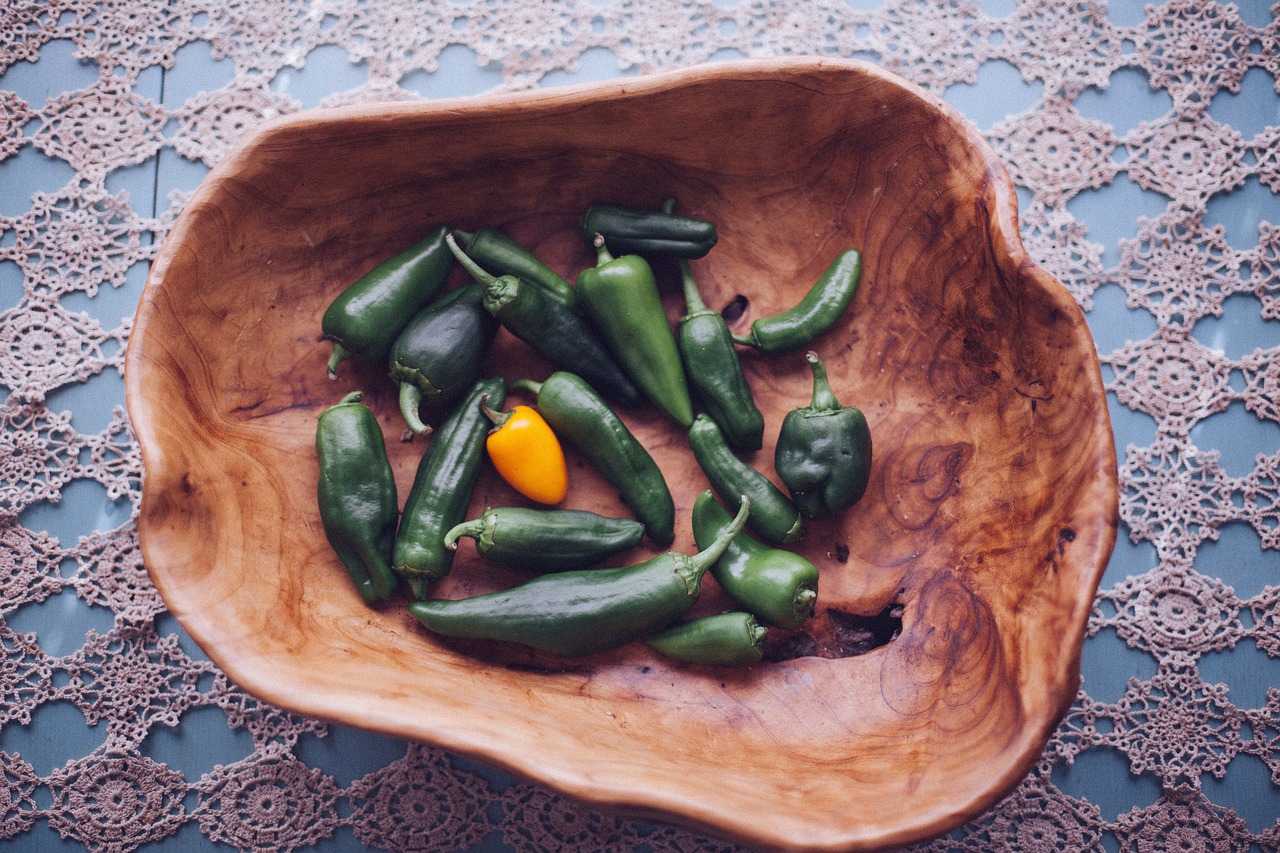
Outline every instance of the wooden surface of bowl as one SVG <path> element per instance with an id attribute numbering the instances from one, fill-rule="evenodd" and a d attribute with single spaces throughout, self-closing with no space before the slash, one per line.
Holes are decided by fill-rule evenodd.
<path id="1" fill-rule="evenodd" d="M 528 776 L 601 807 L 684 822 L 768 848 L 872 850 L 946 832 L 994 803 L 1028 771 L 1077 693 L 1084 625 L 1118 525 L 1116 461 L 1098 362 L 1083 316 L 1067 292 L 1028 258 L 1019 240 L 1014 187 L 981 136 L 947 105 L 881 70 L 857 62 L 789 59 L 733 62 L 570 89 L 320 111 L 270 123 L 224 159 L 189 202 L 152 267 L 125 360 L 127 401 L 146 467 L 139 531 L 145 563 L 171 611 L 211 658 L 248 692 L 300 713 L 437 744 Z M 718 308 L 742 294 L 748 307 L 734 329 L 793 305 L 842 248 L 863 252 L 863 278 L 851 310 L 817 344 L 840 400 L 864 410 L 874 437 L 873 476 L 865 498 L 841 518 L 811 523 L 798 549 L 822 570 L 819 613 L 794 655 L 735 671 L 665 661 L 641 643 L 571 662 L 505 648 L 442 642 L 407 615 L 404 597 L 376 610 L 363 605 L 323 535 L 316 505 L 315 419 L 345 392 L 360 387 L 381 421 L 403 501 L 427 439 L 406 440 L 384 368 L 347 361 L 330 381 L 319 319 L 329 301 L 358 275 L 437 225 L 502 228 L 572 280 L 593 259 L 576 231 L 577 216 L 596 199 L 657 208 L 667 196 L 719 228 L 719 245 L 693 265 L 708 304 Z M 748 460 L 773 479 L 773 448 L 783 414 L 808 402 L 811 386 L 803 351 L 770 355 L 744 350 L 741 357 L 767 424 L 764 448 Z M 677 550 L 694 551 L 688 511 L 706 484 L 680 427 L 645 409 L 623 415 L 665 472 L 677 505 Z M 570 450 L 570 505 L 625 516 L 626 508 L 581 456 Z M 454 597 L 515 582 L 464 545 L 439 594 Z M 485 366 L 491 375 L 545 377 L 550 365 L 502 331 Z M 897 608 L 901 633 L 868 652 L 857 638 L 876 616 Z M 471 509 L 522 502 L 488 469 L 476 489 Z M 672 322 L 684 311 L 674 269 L 655 265 Z M 700 610 L 718 609 L 724 598 L 709 580 Z M 645 543 L 617 561 L 637 561 L 654 552 Z"/>

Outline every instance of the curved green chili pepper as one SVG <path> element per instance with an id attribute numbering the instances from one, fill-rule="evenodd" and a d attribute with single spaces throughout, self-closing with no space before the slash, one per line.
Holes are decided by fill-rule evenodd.
<path id="1" fill-rule="evenodd" d="M 802 521 L 798 512 L 786 495 L 764 475 L 736 456 L 728 446 L 720 429 L 706 414 L 700 414 L 695 419 L 689 433 L 689 441 L 695 457 L 716 493 L 736 510 L 736 496 L 746 494 L 751 498 L 755 507 L 749 525 L 754 532 L 773 544 L 789 544 L 798 540 L 802 532 Z"/>
<path id="2" fill-rule="evenodd" d="M 492 228 L 482 228 L 473 233 L 455 229 L 452 233 L 470 258 L 483 268 L 493 271 L 500 275 L 515 275 L 523 281 L 538 286 L 571 309 L 576 303 L 576 295 L 572 285 L 531 252 L 499 230 Z"/>
<path id="3" fill-rule="evenodd" d="M 580 307 L 634 381 L 657 407 L 678 423 L 686 427 L 692 422 L 693 414 L 683 364 L 649 264 L 639 255 L 631 254 L 613 258 L 601 237 L 595 242 L 598 259 L 597 265 L 582 271 L 577 278 L 577 293 Z"/>
<path id="4" fill-rule="evenodd" d="M 473 537 L 479 555 L 501 565 L 526 571 L 540 572 L 588 568 L 613 554 L 635 546 L 644 534 L 644 526 L 634 519 L 606 517 L 586 510 L 560 509 L 547 510 L 518 507 L 486 508 L 478 518 L 458 524 L 445 534 L 444 545 L 454 551 L 461 537 Z"/>
<path id="5" fill-rule="evenodd" d="M 706 221 L 672 213 L 673 202 L 669 199 L 661 212 L 614 204 L 594 203 L 584 213 L 580 221 L 582 236 L 588 245 L 594 245 L 595 235 L 600 234 L 613 252 L 646 256 L 663 256 L 695 259 L 705 256 L 717 242 L 717 233 L 714 225 Z"/>
<path id="6" fill-rule="evenodd" d="M 692 608 L 700 595 L 701 579 L 746 521 L 751 501 L 743 497 L 741 509 L 735 519 L 709 547 L 692 556 L 671 551 L 641 563 L 625 567 L 556 572 L 540 576 L 510 589 L 457 600 L 414 601 L 408 610 L 429 630 L 447 636 L 514 642 L 566 657 L 577 657 L 607 650 L 650 636 L 675 622 Z"/>
<path id="7" fill-rule="evenodd" d="M 514 275 L 492 276 L 464 253 L 451 234 L 446 237 L 446 243 L 457 259 L 484 290 L 485 307 L 509 331 L 548 359 L 559 369 L 570 369 L 578 373 L 602 393 L 625 407 L 637 406 L 643 401 L 643 395 L 622 367 L 582 317 L 538 287 L 529 285 Z"/>
<path id="8" fill-rule="evenodd" d="M 743 532 L 737 535 L 711 570 L 717 581 L 738 604 L 768 624 L 785 629 L 797 629 L 813 614 L 818 594 L 819 572 L 815 565 L 801 555 L 784 549 L 771 548 Z M 711 490 L 705 490 L 695 501 L 692 513 L 693 532 L 699 547 L 714 540 L 731 520 L 729 513 L 717 502 Z"/>
<path id="9" fill-rule="evenodd" d="M 688 313 L 679 321 L 678 342 L 690 384 L 709 415 L 720 427 L 729 446 L 738 451 L 750 452 L 761 449 L 764 427 L 764 417 L 755 403 L 750 387 L 744 374 L 727 325 L 720 313 L 707 308 L 702 300 L 688 260 L 680 259 L 679 264 Z"/>
<path id="10" fill-rule="evenodd" d="M 666 656 L 689 663 L 719 666 L 745 666 L 757 663 L 764 657 L 763 643 L 767 635 L 767 629 L 759 624 L 752 614 L 743 612 L 728 612 L 694 619 L 678 623 L 646 639 L 646 643 Z"/>
<path id="11" fill-rule="evenodd" d="M 324 336 L 333 341 L 333 351 L 326 367 L 330 378 L 335 377 L 338 365 L 352 354 L 367 362 L 378 362 L 385 358 L 397 336 L 415 314 L 432 299 L 445 283 L 452 259 L 444 240 L 448 227 L 441 224 L 415 245 L 380 263 L 349 286 L 332 301 L 322 317 L 321 326 Z"/>
<path id="12" fill-rule="evenodd" d="M 316 432 L 316 446 L 319 463 L 319 475 L 317 493 L 320 516 L 327 539 L 345 566 L 362 598 L 370 605 L 385 600 L 396 591 L 398 581 L 390 566 L 398 515 L 396 486 L 385 448 L 382 432 L 372 411 L 360 402 L 361 393 L 356 390 L 319 415 Z"/>
<path id="13" fill-rule="evenodd" d="M 674 501 L 663 474 L 650 454 L 612 410 L 581 377 L 567 371 L 558 371 L 539 384 L 528 379 L 511 382 L 512 389 L 521 388 L 535 395 L 537 408 L 559 437 L 567 441 L 588 457 L 607 482 L 618 489 L 623 500 L 643 525 L 649 538 L 663 548 L 674 541 Z"/>
<path id="14" fill-rule="evenodd" d="M 505 401 L 505 385 L 500 376 L 478 380 L 457 407 L 435 433 L 417 468 L 414 482 L 406 502 L 393 553 L 393 568 L 406 579 L 416 597 L 425 597 L 428 583 L 448 575 L 455 552 L 445 547 L 444 535 L 464 518 L 483 462 L 485 441 L 491 425 L 479 403 L 487 395 L 491 404 L 500 407 Z"/>
<path id="15" fill-rule="evenodd" d="M 872 457 L 872 440 L 868 424 L 862 412 L 854 406 L 842 406 L 831 389 L 824 364 L 816 353 L 810 351 L 806 356 L 813 375 L 813 396 L 809 406 L 792 410 L 784 417 L 775 451 L 775 470 L 790 492 L 793 502 L 804 516 L 814 519 L 826 518 L 852 506 L 863 496 L 869 482 Z"/>
<path id="16" fill-rule="evenodd" d="M 420 311 L 396 339 L 389 355 L 389 374 L 400 387 L 399 403 L 402 415 L 411 430 L 420 435 L 430 431 L 419 416 L 420 403 L 442 407 L 452 402 L 478 378 L 484 359 L 499 324 L 486 309 L 482 291 L 478 285 L 469 284 L 449 292 Z"/>
<path id="17" fill-rule="evenodd" d="M 755 319 L 747 336 L 734 336 L 735 342 L 771 352 L 788 350 L 807 345 L 832 328 L 853 299 L 861 274 L 861 259 L 858 250 L 849 249 L 838 255 L 797 305 L 777 315 Z"/>

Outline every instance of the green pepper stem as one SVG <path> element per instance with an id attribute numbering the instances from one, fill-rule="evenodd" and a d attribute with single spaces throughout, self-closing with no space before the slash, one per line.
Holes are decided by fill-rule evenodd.
<path id="1" fill-rule="evenodd" d="M 469 249 L 475 240 L 477 235 L 476 232 L 469 232 L 458 229 L 453 229 L 450 233 L 456 237 L 456 240 L 460 242 L 465 248 Z"/>
<path id="2" fill-rule="evenodd" d="M 742 495 L 739 509 L 733 520 L 719 531 L 714 539 L 706 548 L 691 556 L 679 555 L 684 558 L 678 561 L 680 565 L 676 571 L 684 580 L 691 594 L 695 594 L 699 587 L 701 577 L 717 562 L 744 527 L 749 516 L 751 501 L 747 495 Z"/>
<path id="3" fill-rule="evenodd" d="M 686 313 L 690 315 L 708 310 L 702 299 L 689 262 L 686 258 L 678 258 L 678 264 L 681 276 L 686 304 Z"/>
<path id="4" fill-rule="evenodd" d="M 811 350 L 806 355 L 813 377 L 813 394 L 810 409 L 814 411 L 838 411 L 841 407 L 830 386 L 825 366 L 818 355 Z"/>
<path id="5" fill-rule="evenodd" d="M 463 251 L 458 245 L 452 232 L 444 237 L 452 253 L 458 261 L 479 284 L 487 286 L 495 281 L 497 277 L 487 272 L 468 256 Z"/>
<path id="6" fill-rule="evenodd" d="M 336 405 L 341 405 L 357 403 L 362 399 L 363 393 L 359 390 L 349 392 L 342 397 Z"/>
<path id="7" fill-rule="evenodd" d="M 510 418 L 512 414 L 510 411 L 504 412 L 497 411 L 488 406 L 487 401 L 490 395 L 486 394 L 481 396 L 479 404 L 481 410 L 490 421 L 494 424 L 496 429 L 500 429 Z"/>
<path id="8" fill-rule="evenodd" d="M 333 341 L 333 349 L 327 363 L 327 374 L 330 379 L 336 379 L 336 371 L 338 366 L 349 357 L 351 356 L 351 352 L 344 347 L 339 342 Z"/>
<path id="9" fill-rule="evenodd" d="M 422 421 L 419 414 L 419 408 L 422 397 L 422 391 L 413 382 L 400 382 L 399 405 L 402 416 L 409 428 L 414 434 L 424 436 L 430 434 L 432 428 Z"/>
<path id="10" fill-rule="evenodd" d="M 662 212 L 666 214 L 673 214 L 676 205 L 676 201 L 675 197 L 668 197 L 664 202 L 662 206 Z"/>
<path id="11" fill-rule="evenodd" d="M 597 251 L 597 266 L 602 266 L 614 260 L 614 256 L 608 250 L 603 234 L 596 233 L 593 238 L 593 244 Z"/>
<path id="12" fill-rule="evenodd" d="M 760 346 L 754 335 L 754 325 L 748 335 L 740 335 L 735 333 L 731 333 L 731 339 L 737 344 L 757 348 Z"/>
<path id="13" fill-rule="evenodd" d="M 508 390 L 521 390 L 531 395 L 536 398 L 540 393 L 543 383 L 526 378 L 512 380 L 507 383 Z"/>
<path id="14" fill-rule="evenodd" d="M 473 520 L 461 522 L 450 529 L 444 536 L 443 543 L 446 548 L 452 551 L 456 551 L 458 547 L 458 539 L 465 537 L 479 538 L 483 534 L 488 523 L 485 515 Z"/>

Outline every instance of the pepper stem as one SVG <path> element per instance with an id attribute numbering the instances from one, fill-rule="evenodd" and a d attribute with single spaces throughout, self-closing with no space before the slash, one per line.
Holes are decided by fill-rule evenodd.
<path id="1" fill-rule="evenodd" d="M 507 383 L 508 390 L 521 390 L 531 395 L 536 399 L 540 393 L 543 383 L 526 378 L 512 380 Z"/>
<path id="2" fill-rule="evenodd" d="M 446 242 L 454 256 L 458 261 L 479 284 L 487 286 L 498 278 L 487 272 L 468 256 L 463 251 L 458 245 L 452 232 L 445 236 Z"/>
<path id="3" fill-rule="evenodd" d="M 363 393 L 359 390 L 349 392 L 342 397 L 336 405 L 341 405 L 357 403 L 362 399 Z"/>
<path id="4" fill-rule="evenodd" d="M 825 366 L 818 355 L 811 350 L 806 355 L 813 377 L 813 392 L 812 399 L 809 409 L 816 411 L 834 411 L 839 410 L 841 406 L 830 386 Z"/>
<path id="5" fill-rule="evenodd" d="M 402 416 L 409 428 L 414 434 L 424 436 L 430 434 L 432 428 L 422 421 L 419 414 L 419 408 L 422 397 L 422 391 L 413 382 L 400 382 L 399 405 Z"/>
<path id="6" fill-rule="evenodd" d="M 493 409 L 487 405 L 489 394 L 484 394 L 480 399 L 479 405 L 482 411 L 485 415 L 494 425 L 496 429 L 501 429 L 510 418 L 513 412 L 501 412 Z"/>
<path id="7" fill-rule="evenodd" d="M 461 243 L 464 248 L 469 249 L 477 236 L 475 232 L 469 232 L 458 229 L 452 229 L 450 233 L 455 236 L 457 241 Z"/>
<path id="8" fill-rule="evenodd" d="M 678 264 L 681 276 L 686 304 L 686 312 L 690 315 L 708 310 L 700 295 L 696 280 L 693 275 L 691 266 L 688 260 L 684 258 L 678 258 Z"/>
<path id="9" fill-rule="evenodd" d="M 483 516 L 473 520 L 461 522 L 453 527 L 445 534 L 443 543 L 446 548 L 452 551 L 456 551 L 458 547 L 458 539 L 465 537 L 470 537 L 478 539 L 485 533 L 487 527 L 491 526 L 487 520 L 488 516 Z"/>
<path id="10" fill-rule="evenodd" d="M 719 531 L 713 541 L 704 549 L 693 555 L 679 555 L 677 572 L 684 580 L 691 595 L 698 595 L 701 577 L 719 560 L 733 540 L 743 529 L 749 516 L 751 503 L 748 496 L 742 494 L 740 508 L 733 520 Z"/>
<path id="11" fill-rule="evenodd" d="M 344 347 L 339 342 L 333 341 L 333 349 L 327 364 L 327 374 L 330 379 L 336 379 L 336 371 L 339 364 L 351 356 L 351 352 Z"/>
<path id="12" fill-rule="evenodd" d="M 602 266 L 614 260 L 614 256 L 608 251 L 603 234 L 596 233 L 593 238 L 593 244 L 597 252 L 597 266 Z"/>

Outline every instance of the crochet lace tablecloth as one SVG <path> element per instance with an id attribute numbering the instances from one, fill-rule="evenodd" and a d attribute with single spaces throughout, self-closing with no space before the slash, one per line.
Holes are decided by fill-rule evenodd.
<path id="1" fill-rule="evenodd" d="M 988 73 L 1004 73 L 1032 97 L 982 129 L 1017 181 L 1027 249 L 1071 290 L 1094 330 L 1115 421 L 1121 478 L 1121 537 L 1089 622 L 1080 695 L 1028 779 L 989 813 L 920 849 L 932 851 L 1280 851 L 1280 545 L 1280 99 L 1280 6 L 1177 0 L 1149 7 L 1098 0 L 800 0 L 796 2 L 671 0 L 367 0 L 6 0 L 0 8 L 0 663 L 0 843 L 31 850 L 65 842 L 95 850 L 170 849 L 597 850 L 736 850 L 733 844 L 676 827 L 604 815 L 527 781 L 504 777 L 433 748 L 322 724 L 264 704 L 240 690 L 203 656 L 166 611 L 140 560 L 134 524 L 143 476 L 118 377 L 146 267 L 202 174 L 263 119 L 315 106 L 449 95 L 441 61 L 468 58 L 491 90 L 551 85 L 603 56 L 613 75 L 660 70 L 728 57 L 806 54 L 870 59 L 936 93 L 960 100 Z M 304 103 L 281 83 L 339 50 L 347 70 L 316 103 Z M 1119 121 L 1098 109 L 1120 89 L 1143 108 Z M 192 56 L 221 75 L 212 85 L 182 75 Z"/>

